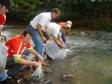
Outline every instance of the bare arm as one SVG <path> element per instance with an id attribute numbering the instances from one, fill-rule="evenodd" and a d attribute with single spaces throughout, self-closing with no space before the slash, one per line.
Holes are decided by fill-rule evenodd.
<path id="1" fill-rule="evenodd" d="M 51 38 L 50 33 L 47 25 L 45 28 L 46 33 L 47 32 L 49 39 Z"/>
<path id="2" fill-rule="evenodd" d="M 14 55 L 14 59 L 15 63 L 24 64 L 25 65 L 29 65 L 37 67 L 39 65 L 40 61 L 39 62 L 35 61 L 25 60 L 21 58 L 21 55 Z"/>
<path id="3" fill-rule="evenodd" d="M 22 59 L 20 60 L 16 63 L 22 64 L 34 66 L 36 67 L 39 66 L 40 62 L 27 60 Z"/>
<path id="4" fill-rule="evenodd" d="M 37 56 L 38 56 L 38 58 L 42 61 L 44 61 L 43 55 L 42 57 L 35 49 L 33 49 L 29 51 L 31 52 L 31 53 Z"/>
<path id="5" fill-rule="evenodd" d="M 60 36 L 61 35 L 58 35 L 58 39 L 61 44 L 64 45 L 65 45 L 65 44 Z"/>
<path id="6" fill-rule="evenodd" d="M 62 48 L 66 47 L 59 41 L 57 37 L 53 37 L 54 42 Z"/>
<path id="7" fill-rule="evenodd" d="M 42 29 L 42 25 L 38 24 L 37 25 L 36 27 L 39 34 L 43 42 L 46 42 L 46 39 L 44 35 L 43 34 Z"/>

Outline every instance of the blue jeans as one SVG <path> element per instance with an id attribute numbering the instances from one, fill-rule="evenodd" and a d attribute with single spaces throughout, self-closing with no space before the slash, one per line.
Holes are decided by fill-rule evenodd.
<path id="1" fill-rule="evenodd" d="M 35 29 L 29 24 L 27 28 L 28 28 L 28 29 L 32 34 L 32 39 L 35 45 L 35 49 L 41 56 L 43 54 L 44 46 L 44 44 L 37 30 Z"/>
<path id="2" fill-rule="evenodd" d="M 64 43 L 66 43 L 65 34 L 64 32 L 61 32 L 61 37 Z"/>
<path id="3" fill-rule="evenodd" d="M 4 72 L 0 72 L 0 81 L 5 81 L 3 80 L 7 79 L 7 75 L 5 71 Z"/>

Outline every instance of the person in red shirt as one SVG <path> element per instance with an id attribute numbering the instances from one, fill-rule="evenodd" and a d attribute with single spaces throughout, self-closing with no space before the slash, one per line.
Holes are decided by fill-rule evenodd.
<path id="1" fill-rule="evenodd" d="M 1 34 L 2 30 L 4 23 L 5 25 L 6 19 L 6 14 L 8 11 L 9 0 L 0 0 L 0 36 Z"/>
<path id="2" fill-rule="evenodd" d="M 9 59 L 13 58 L 12 61 L 14 58 L 14 62 L 19 64 L 28 65 L 29 65 L 33 66 L 38 67 L 39 64 L 44 60 L 43 57 L 34 50 L 30 43 L 30 41 L 32 38 L 32 34 L 27 30 L 23 32 L 23 34 L 12 38 L 7 41 L 6 42 L 5 44 L 8 48 L 8 59 L 11 60 Z M 23 53 L 26 48 L 28 51 L 36 56 L 39 56 L 37 57 L 41 60 L 37 62 L 38 61 L 34 61 L 28 60 L 23 59 L 22 53 Z M 11 61 L 7 62 L 8 63 Z"/>

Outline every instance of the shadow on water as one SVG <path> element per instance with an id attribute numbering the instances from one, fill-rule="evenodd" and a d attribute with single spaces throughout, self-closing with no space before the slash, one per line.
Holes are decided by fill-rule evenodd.
<path id="1" fill-rule="evenodd" d="M 105 32 L 91 31 L 77 31 L 75 30 L 71 32 L 67 38 L 67 44 L 68 48 L 72 50 L 72 52 L 68 54 L 66 58 L 62 60 L 57 60 L 53 62 L 50 65 L 51 70 L 52 68 L 52 73 L 50 73 L 46 74 L 44 81 L 38 82 L 38 84 L 112 84 L 112 33 Z M 7 36 L 7 38 L 9 38 L 21 33 L 24 29 L 18 29 L 14 28 L 16 29 L 5 29 L 3 32 L 3 34 Z M 70 77 L 65 77 L 70 74 L 72 76 Z M 36 82 L 34 83 L 29 83 L 32 84 L 37 84 Z"/>

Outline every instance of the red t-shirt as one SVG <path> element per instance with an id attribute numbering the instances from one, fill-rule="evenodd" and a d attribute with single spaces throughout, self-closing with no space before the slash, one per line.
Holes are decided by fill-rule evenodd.
<path id="1" fill-rule="evenodd" d="M 6 16 L 4 15 L 0 15 L 0 33 L 1 33 L 4 23 L 5 25 L 6 20 Z"/>
<path id="2" fill-rule="evenodd" d="M 21 55 L 23 50 L 25 49 L 23 48 L 31 48 L 32 47 L 30 43 L 30 42 L 26 44 L 22 42 L 22 35 L 15 37 L 7 41 L 6 42 L 5 44 L 8 48 L 8 56 L 11 57 L 14 55 Z"/>
<path id="3" fill-rule="evenodd" d="M 4 15 L 0 15 L 0 25 L 4 25 L 6 21 L 6 16 Z"/>

